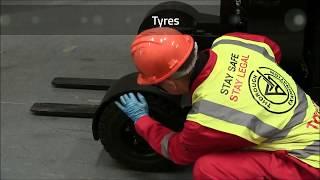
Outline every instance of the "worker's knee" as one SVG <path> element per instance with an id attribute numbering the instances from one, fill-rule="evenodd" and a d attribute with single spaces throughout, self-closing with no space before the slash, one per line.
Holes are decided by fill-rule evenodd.
<path id="1" fill-rule="evenodd" d="M 216 168 L 213 162 L 215 161 L 213 159 L 212 161 L 212 156 L 205 155 L 205 156 L 200 157 L 195 163 L 193 169 L 193 179 L 198 180 L 203 180 L 216 179 L 218 174 L 216 172 Z"/>

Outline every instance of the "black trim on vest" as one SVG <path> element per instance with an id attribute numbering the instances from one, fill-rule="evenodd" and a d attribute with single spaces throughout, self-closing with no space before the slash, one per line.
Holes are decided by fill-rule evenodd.
<path id="1" fill-rule="evenodd" d="M 202 69 L 204 68 L 208 61 L 209 57 L 209 48 L 208 50 L 204 50 L 198 53 L 197 58 L 198 58 L 194 68 L 193 69 L 191 73 L 190 81 L 189 86 L 190 89 L 192 85 L 197 76 L 201 73 Z"/>

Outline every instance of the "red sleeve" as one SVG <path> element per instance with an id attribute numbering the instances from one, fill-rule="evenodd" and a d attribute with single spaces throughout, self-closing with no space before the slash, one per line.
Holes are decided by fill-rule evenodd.
<path id="1" fill-rule="evenodd" d="M 154 150 L 160 154 L 164 155 L 162 142 L 164 138 L 169 136 L 167 147 L 166 146 L 167 150 L 168 158 L 177 164 L 187 165 L 192 163 L 201 156 L 211 152 L 218 151 L 222 151 L 247 147 L 255 145 L 253 143 L 246 140 L 237 136 L 230 134 L 207 128 L 197 123 L 190 121 L 185 122 L 183 130 L 180 132 L 174 132 L 167 128 L 162 125 L 148 116 L 144 116 L 135 123 L 135 127 L 138 134 L 142 136 L 150 145 Z"/>
<path id="2" fill-rule="evenodd" d="M 224 34 L 228 36 L 238 37 L 243 39 L 255 41 L 260 42 L 262 42 L 268 45 L 272 50 L 274 54 L 276 63 L 278 64 L 282 61 L 281 60 L 282 55 L 281 50 L 278 44 L 269 38 L 265 36 L 261 35 L 253 34 L 244 33 L 240 32 L 232 32 L 234 33 L 230 33 Z"/>

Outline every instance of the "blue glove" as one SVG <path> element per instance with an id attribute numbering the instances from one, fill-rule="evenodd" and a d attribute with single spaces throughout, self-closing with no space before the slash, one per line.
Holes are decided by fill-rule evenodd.
<path id="1" fill-rule="evenodd" d="M 121 102 L 120 104 L 118 101 L 115 101 L 115 103 L 119 109 L 121 109 L 134 123 L 140 118 L 145 115 L 148 115 L 149 111 L 148 109 L 148 105 L 143 95 L 139 93 L 137 93 L 138 100 L 136 97 L 133 93 L 128 93 L 130 94 L 125 94 L 119 97 Z"/>

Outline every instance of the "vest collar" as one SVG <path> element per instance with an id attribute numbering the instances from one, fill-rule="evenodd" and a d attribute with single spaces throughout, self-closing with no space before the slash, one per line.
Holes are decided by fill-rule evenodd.
<path id="1" fill-rule="evenodd" d="M 198 59 L 193 70 L 191 74 L 190 81 L 189 89 L 190 87 L 191 94 L 193 94 L 194 90 L 209 76 L 213 69 L 215 65 L 217 57 L 216 53 L 214 52 L 210 49 L 208 49 L 201 51 L 198 55 Z"/>

